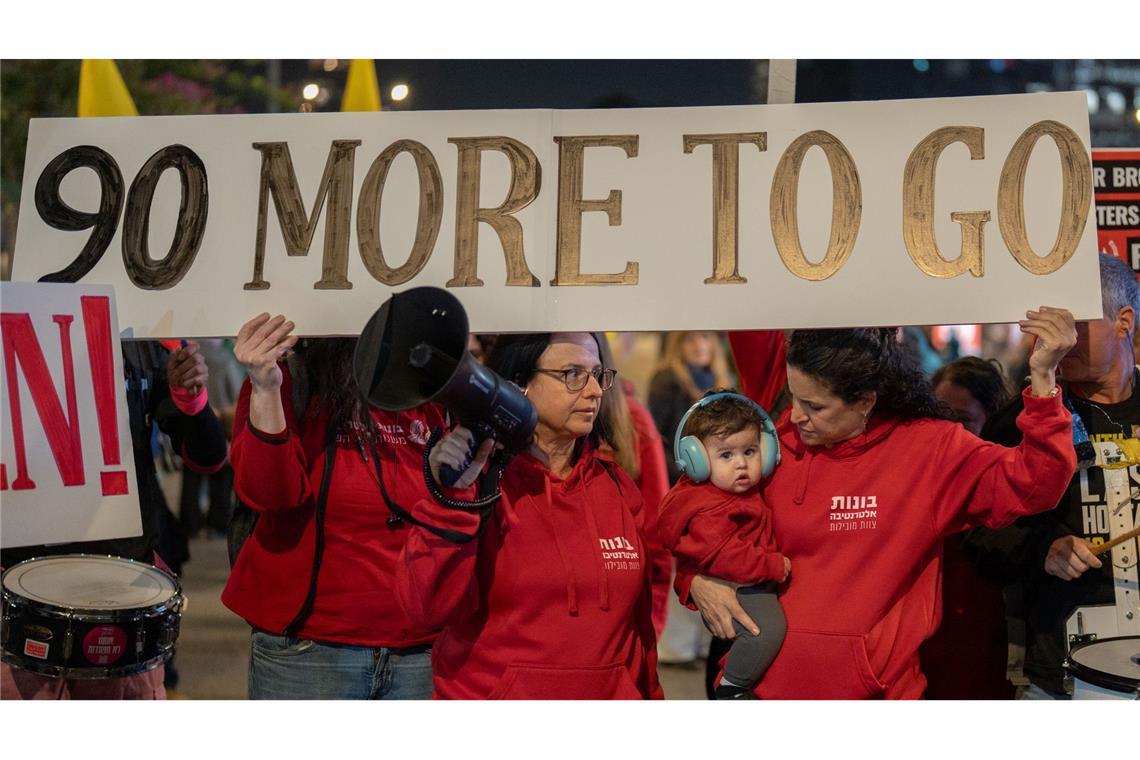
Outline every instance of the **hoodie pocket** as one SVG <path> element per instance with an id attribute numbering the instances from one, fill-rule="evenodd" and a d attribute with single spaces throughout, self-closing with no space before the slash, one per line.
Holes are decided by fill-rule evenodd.
<path id="1" fill-rule="evenodd" d="M 580 667 L 576 668 L 534 665 L 512 665 L 507 668 L 498 687 L 489 695 L 489 699 L 523 700 L 559 699 L 563 700 L 612 699 L 644 699 L 624 665 L 616 664 L 594 667 Z"/>
<path id="2" fill-rule="evenodd" d="M 857 634 L 830 633 L 789 629 L 779 655 L 761 682 L 760 695 L 765 698 L 790 699 L 869 699 L 882 698 L 886 688 L 875 675 L 870 665 L 863 637 Z"/>

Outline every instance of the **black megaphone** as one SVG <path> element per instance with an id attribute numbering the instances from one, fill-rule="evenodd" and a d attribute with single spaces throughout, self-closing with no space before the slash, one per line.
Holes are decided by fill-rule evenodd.
<path id="1" fill-rule="evenodd" d="M 484 439 L 493 438 L 509 452 L 521 451 L 530 445 L 537 422 L 537 411 L 518 388 L 475 360 L 467 350 L 468 320 L 462 304 L 449 291 L 427 285 L 392 295 L 376 312 L 363 329 L 354 354 L 354 376 L 363 397 L 374 406 L 387 411 L 404 411 L 431 401 L 440 403 L 476 437 L 467 462 Z M 453 485 L 467 465 L 458 470 L 442 467 L 440 475 L 444 485 Z"/>

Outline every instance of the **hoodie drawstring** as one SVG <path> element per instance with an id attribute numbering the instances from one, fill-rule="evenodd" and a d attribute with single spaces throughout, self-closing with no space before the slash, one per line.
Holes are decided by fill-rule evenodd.
<path id="1" fill-rule="evenodd" d="M 807 460 L 803 469 L 803 474 L 792 501 L 797 505 L 802 505 L 804 501 L 808 484 L 810 480 L 810 470 L 816 454 L 807 449 L 803 455 Z"/>
<path id="2" fill-rule="evenodd" d="M 549 475 L 544 472 L 543 476 L 545 505 L 540 505 L 536 499 L 528 495 L 528 498 L 534 506 L 536 510 L 546 521 L 552 533 L 555 547 L 566 573 L 567 581 L 567 588 L 568 610 L 570 615 L 574 616 L 578 615 L 577 583 L 572 564 L 568 561 L 566 553 L 559 539 L 559 532 L 552 517 L 547 510 L 553 506 L 552 490 Z"/>
<path id="3" fill-rule="evenodd" d="M 598 550 L 595 556 L 598 564 L 600 608 L 604 611 L 608 611 L 610 607 L 609 600 L 609 586 L 608 577 L 609 573 L 606 568 L 601 549 L 601 537 L 597 526 L 597 522 L 591 499 L 587 496 L 584 500 L 586 517 L 589 529 L 598 542 Z M 622 533 L 625 534 L 625 523 L 624 510 L 622 510 Z"/>

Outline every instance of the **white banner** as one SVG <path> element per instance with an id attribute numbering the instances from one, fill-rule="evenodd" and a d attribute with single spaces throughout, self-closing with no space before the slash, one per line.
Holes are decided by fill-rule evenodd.
<path id="1" fill-rule="evenodd" d="M 0 283 L 0 340 L 4 363 L 0 378 L 2 454 L 0 461 L 0 547 L 10 547 L 137 536 L 142 532 L 133 450 L 128 424 L 123 367 L 113 289 L 106 286 L 12 283 Z"/>
<path id="2" fill-rule="evenodd" d="M 261 311 L 288 313 L 302 334 L 355 334 L 390 293 L 422 285 L 446 286 L 467 306 L 473 331 L 718 329 L 1008 322 L 1043 304 L 1068 307 L 1081 319 L 1100 315 L 1086 100 L 1083 92 L 882 102 L 624 110 L 407 112 L 33 120 L 29 135 L 13 279 L 103 282 L 116 285 L 122 322 L 140 337 L 232 335 L 247 318 Z"/>

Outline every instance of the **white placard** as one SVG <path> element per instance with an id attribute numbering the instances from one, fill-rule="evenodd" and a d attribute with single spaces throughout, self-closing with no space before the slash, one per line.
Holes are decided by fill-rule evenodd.
<path id="1" fill-rule="evenodd" d="M 466 305 L 474 332 L 571 329 L 652 330 L 1010 322 L 1042 304 L 1068 307 L 1081 319 L 1100 316 L 1094 217 L 1082 191 L 1090 182 L 1087 104 L 1084 93 L 1041 94 L 855 103 L 652 109 L 344 113 L 32 120 L 27 152 L 13 279 L 34 280 L 70 266 L 91 238 L 97 254 L 82 279 L 115 284 L 123 323 L 138 337 L 233 335 L 244 321 L 260 311 L 286 312 L 302 334 L 355 334 L 390 293 L 422 285 L 447 286 Z M 278 196 L 263 189 L 263 157 L 288 148 L 300 208 L 278 217 Z M 931 276 L 915 258 L 954 262 L 972 226 L 980 265 L 955 276 Z M 973 130 L 976 151 L 960 136 L 933 153 L 933 185 L 907 163 L 937 132 Z M 805 279 L 787 249 L 798 237 L 803 267 L 816 268 L 850 239 L 849 256 L 824 279 Z M 752 134 L 724 153 L 737 158 L 736 182 L 724 161 L 716 166 L 707 135 Z M 388 285 L 370 273 L 360 230 L 376 229 Z M 328 189 L 311 235 L 287 255 L 283 228 L 305 231 L 321 187 Z M 504 252 L 512 227 L 521 232 L 521 263 L 512 286 Z M 513 186 L 516 196 L 498 231 L 490 222 L 466 221 L 503 204 Z M 582 147 L 580 194 L 570 166 L 581 135 L 614 144 Z M 481 137 L 485 147 L 460 181 L 462 147 Z M 713 272 L 717 240 L 739 278 Z M 426 261 L 401 275 L 418 235 Z M 833 229 L 833 186 L 852 188 L 839 198 L 844 220 Z M 159 263 L 173 246 L 188 256 L 186 268 Z M 278 160 L 278 183 L 290 188 L 289 161 Z M 260 217 L 264 252 L 261 276 L 255 276 Z M 931 212 L 903 202 L 925 192 Z M 721 235 L 714 235 L 714 199 L 720 199 Z M 461 263 L 474 255 L 470 240 L 477 241 L 477 261 L 468 273 Z M 849 157 L 847 180 L 830 159 Z M 806 139 L 798 174 L 788 164 Z M 774 224 L 793 213 L 792 236 Z M 461 191 L 473 192 L 478 167 L 477 197 L 464 207 Z M 1040 264 L 1055 246 L 1064 249 L 1047 265 Z M 511 138 L 516 163 L 512 166 L 504 138 Z M 826 156 L 820 140 L 831 140 L 834 155 Z M 732 188 L 739 209 L 732 224 Z M 48 165 L 56 161 L 58 190 Z"/>
<path id="2" fill-rule="evenodd" d="M 0 282 L 0 340 L 4 362 L 0 377 L 0 435 L 3 441 L 0 462 L 0 545 L 4 548 L 42 544 L 127 537 L 142 535 L 139 500 L 125 392 L 123 366 L 113 288 L 103 285 L 46 284 Z"/>

